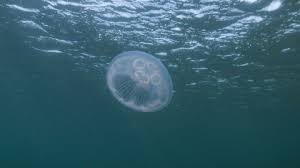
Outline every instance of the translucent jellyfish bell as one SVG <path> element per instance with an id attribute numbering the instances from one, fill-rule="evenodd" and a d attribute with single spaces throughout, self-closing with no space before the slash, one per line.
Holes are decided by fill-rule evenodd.
<path id="1" fill-rule="evenodd" d="M 128 107 L 134 110 L 144 112 L 152 112 L 160 110 L 168 105 L 172 97 L 172 93 L 173 87 L 171 78 L 167 70 L 160 60 L 149 54 L 143 52 L 137 51 L 130 51 L 128 52 L 124 52 L 115 57 L 112 61 L 109 67 L 107 74 L 107 84 L 110 90 L 113 95 L 119 102 Z"/>

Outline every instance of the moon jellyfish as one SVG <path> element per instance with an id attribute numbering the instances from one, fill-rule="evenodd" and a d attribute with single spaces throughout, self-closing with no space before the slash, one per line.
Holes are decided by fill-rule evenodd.
<path id="1" fill-rule="evenodd" d="M 116 56 L 112 61 L 109 67 L 107 74 L 107 84 L 111 92 L 116 99 L 122 104 L 134 110 L 142 112 L 152 112 L 157 111 L 162 109 L 168 105 L 172 97 L 172 93 L 173 87 L 172 80 L 167 70 L 160 60 L 151 55 L 144 52 L 136 51 L 130 51 L 128 52 L 124 52 Z"/>

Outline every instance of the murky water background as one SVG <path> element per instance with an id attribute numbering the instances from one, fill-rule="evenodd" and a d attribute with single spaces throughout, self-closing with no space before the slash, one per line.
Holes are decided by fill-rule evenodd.
<path id="1" fill-rule="evenodd" d="M 0 167 L 159 167 L 204 167 L 208 168 L 223 167 L 299 167 L 300 92 L 300 1 L 296 0 L 141 0 L 102 0 L 42 0 L 36 1 L 14 0 L 1 0 L 0 5 L 0 160 Z M 161 59 L 171 73 L 174 85 L 174 96 L 170 106 L 158 113 L 135 113 L 119 104 L 110 94 L 106 86 L 105 75 L 107 66 L 114 56 L 121 52 L 131 50 L 141 50 L 152 54 Z"/>

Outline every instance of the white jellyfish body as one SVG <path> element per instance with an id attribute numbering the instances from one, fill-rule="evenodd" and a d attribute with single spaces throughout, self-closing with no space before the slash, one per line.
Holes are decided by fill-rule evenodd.
<path id="1" fill-rule="evenodd" d="M 144 52 L 136 51 L 131 51 L 127 52 L 124 52 L 115 57 L 112 61 L 109 67 L 107 74 L 107 84 L 110 90 L 113 95 L 119 102 L 128 107 L 134 110 L 144 112 L 152 112 L 160 110 L 168 105 L 172 97 L 173 84 L 170 76 L 167 70 L 160 60 L 151 55 Z"/>

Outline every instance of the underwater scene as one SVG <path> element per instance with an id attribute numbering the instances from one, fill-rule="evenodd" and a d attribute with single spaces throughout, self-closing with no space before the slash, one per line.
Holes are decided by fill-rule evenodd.
<path id="1" fill-rule="evenodd" d="M 300 168 L 300 0 L 295 0 L 0 0 L 0 168 L 190 168 Z"/>

